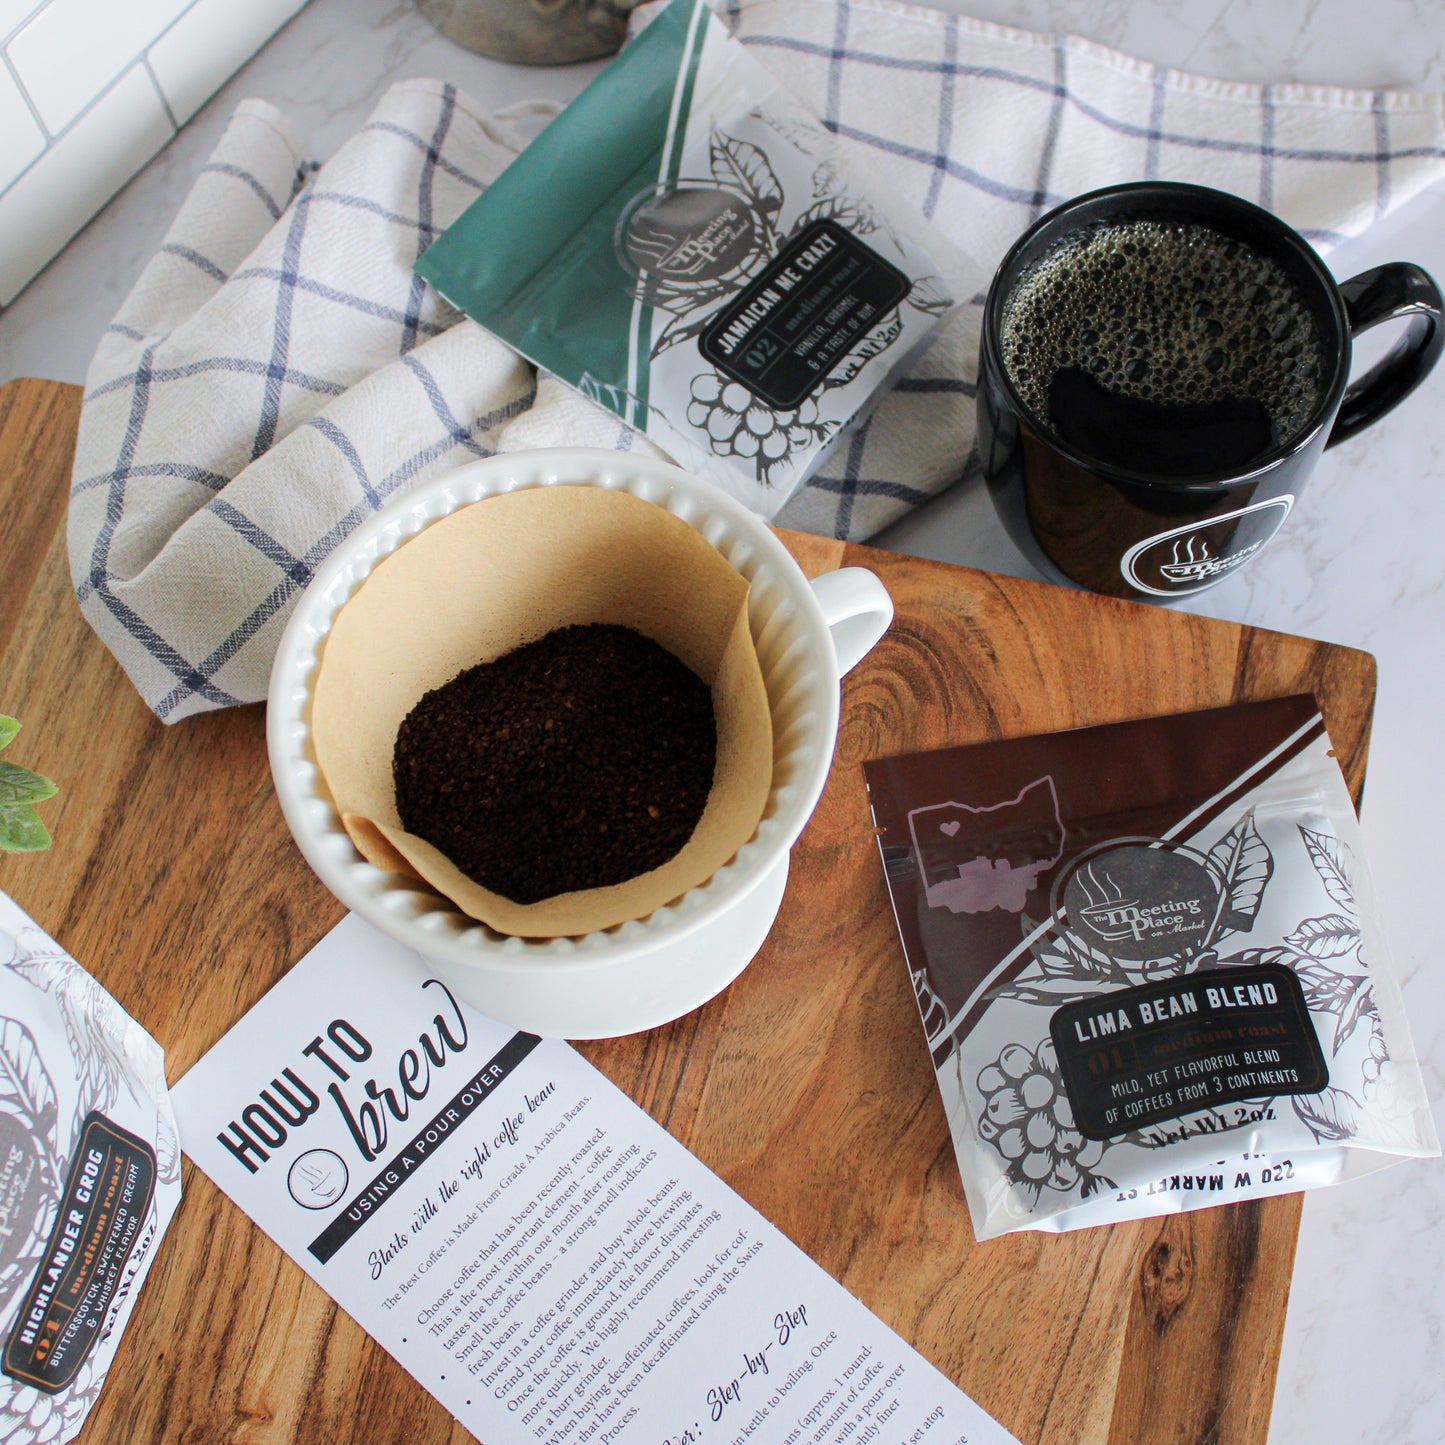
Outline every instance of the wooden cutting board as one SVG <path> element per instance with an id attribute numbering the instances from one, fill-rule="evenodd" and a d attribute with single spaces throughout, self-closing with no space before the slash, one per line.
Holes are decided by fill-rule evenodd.
<path id="1" fill-rule="evenodd" d="M 976 1245 L 871 835 L 861 762 L 870 757 L 1313 690 L 1356 798 L 1363 781 L 1375 676 L 1372 657 L 1350 649 L 791 533 L 783 537 L 810 575 L 857 563 L 879 572 L 898 605 L 894 629 L 844 684 L 841 734 L 829 786 L 797 848 L 782 913 L 761 955 L 723 996 L 688 1017 L 643 1036 L 581 1046 L 585 1054 L 815 1259 L 1029 1445 L 1224 1445 L 1265 1440 L 1299 1215 L 1298 1195 L 1067 1235 L 1024 1234 Z M 55 777 L 63 791 L 42 809 L 56 842 L 48 854 L 0 857 L 0 886 L 73 953 L 165 1047 L 174 1081 L 343 914 L 294 848 L 270 785 L 259 705 L 160 725 L 78 613 L 64 555 L 64 513 L 80 391 L 50 382 L 20 381 L 0 390 L 0 707 L 25 723 L 7 758 Z M 90 1442 L 219 1441 L 424 1445 L 472 1438 L 188 1162 L 184 1197 L 83 1439 Z"/>

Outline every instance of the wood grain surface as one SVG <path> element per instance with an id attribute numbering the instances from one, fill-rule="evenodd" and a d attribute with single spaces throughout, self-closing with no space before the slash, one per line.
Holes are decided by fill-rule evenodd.
<path id="1" fill-rule="evenodd" d="M 1362 787 L 1374 686 L 1374 660 L 1359 651 L 788 533 L 783 537 L 810 575 L 853 563 L 877 570 L 898 605 L 895 628 L 845 683 L 837 759 L 816 815 L 798 845 L 782 913 L 761 955 L 724 995 L 694 1014 L 647 1035 L 581 1046 L 588 1057 L 823 1266 L 1029 1445 L 1231 1445 L 1265 1439 L 1299 1213 L 1298 1195 L 1066 1235 L 1025 1234 L 976 1245 L 873 843 L 860 764 L 870 757 L 1312 690 L 1318 696 L 1352 790 Z M 48 854 L 0 857 L 0 886 L 71 951 L 166 1048 L 170 1079 L 179 1078 L 343 913 L 294 848 L 270 785 L 259 705 L 164 726 L 153 717 L 78 613 L 65 560 L 64 509 L 80 392 L 54 383 L 19 381 L 0 390 L 0 708 L 25 722 L 8 758 L 56 778 L 62 792 L 41 808 L 56 843 Z M 82 1440 L 429 1445 L 472 1438 L 187 1161 L 183 1199 Z"/>

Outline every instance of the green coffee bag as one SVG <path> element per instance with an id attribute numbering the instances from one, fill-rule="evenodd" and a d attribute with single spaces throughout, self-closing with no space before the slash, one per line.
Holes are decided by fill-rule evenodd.
<path id="1" fill-rule="evenodd" d="M 877 177 L 861 178 L 832 135 L 733 39 L 701 0 L 676 0 L 568 107 L 418 261 L 416 271 L 487 329 L 648 436 L 680 464 L 708 478 L 764 515 L 772 516 L 952 305 L 966 263 L 936 234 L 920 245 L 921 218 L 881 197 Z"/>

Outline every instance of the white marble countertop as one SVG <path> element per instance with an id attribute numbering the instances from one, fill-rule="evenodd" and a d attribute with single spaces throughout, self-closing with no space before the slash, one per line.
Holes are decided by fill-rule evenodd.
<path id="1" fill-rule="evenodd" d="M 1445 988 L 1435 909 L 1442 854 L 1430 841 L 1445 813 L 1445 774 L 1439 740 L 1445 702 L 1445 377 L 1445 368 L 1384 422 L 1326 456 L 1286 528 L 1262 558 L 1194 603 L 1197 612 L 1364 648 L 1379 659 L 1379 684 L 1364 821 L 1370 856 L 1440 1131 L 1445 1134 Z M 482 60 L 442 39 L 404 0 L 313 0 L 180 133 L 0 317 L 0 380 L 26 374 L 79 382 L 100 333 L 154 249 L 238 100 L 254 94 L 279 104 L 309 137 L 310 154 L 323 157 L 357 126 L 390 82 L 416 75 L 439 75 L 494 106 L 539 95 L 566 100 L 597 71 L 596 64 L 535 71 Z M 1412 1162 L 1306 1199 L 1270 1440 L 1273 1445 L 1436 1445 L 1445 1440 L 1445 1165 Z M 944 8 L 1031 29 L 1071 31 L 1158 63 L 1229 79 L 1445 90 L 1445 5 L 1433 0 L 1138 0 L 949 0 Z M 1030 576 L 976 484 L 951 492 L 875 540 L 896 550 Z M 1413 259 L 1445 279 L 1445 188 L 1443 183 L 1329 262 L 1340 277 L 1390 259 Z"/>

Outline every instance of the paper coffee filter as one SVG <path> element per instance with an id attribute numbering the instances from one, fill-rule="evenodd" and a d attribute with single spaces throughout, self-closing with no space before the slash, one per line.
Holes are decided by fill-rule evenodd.
<path id="1" fill-rule="evenodd" d="M 538 938 L 578 935 L 642 917 L 705 881 L 753 835 L 766 805 L 772 777 L 772 726 L 767 694 L 747 620 L 747 582 L 700 534 L 666 509 L 625 493 L 584 485 L 524 489 L 483 499 L 431 524 L 383 561 L 339 612 L 325 644 L 313 696 L 312 730 L 317 762 L 354 845 L 375 866 L 422 879 L 470 916 L 504 934 Z M 712 792 L 693 836 L 678 854 L 655 870 L 614 886 L 564 894 L 530 905 L 517 904 L 475 883 L 432 846 L 402 828 L 395 801 L 392 764 L 397 728 L 421 696 L 477 663 L 488 661 L 565 625 L 605 622 L 631 627 L 668 649 L 710 685 L 719 737 Z"/>

